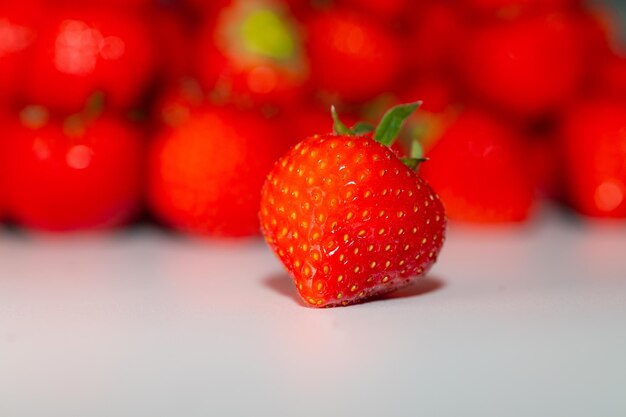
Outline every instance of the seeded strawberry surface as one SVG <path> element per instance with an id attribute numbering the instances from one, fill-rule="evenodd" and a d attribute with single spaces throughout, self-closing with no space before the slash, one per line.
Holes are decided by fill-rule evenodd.
<path id="1" fill-rule="evenodd" d="M 373 140 L 370 135 L 358 136 L 326 135 L 312 137 L 298 144 L 278 162 L 268 178 L 263 189 L 260 215 L 264 237 L 290 273 L 303 300 L 312 306 L 327 307 L 350 304 L 399 289 L 425 274 L 435 261 L 443 244 L 446 220 L 442 205 L 437 195 L 417 174 L 406 166 L 386 147 Z"/>

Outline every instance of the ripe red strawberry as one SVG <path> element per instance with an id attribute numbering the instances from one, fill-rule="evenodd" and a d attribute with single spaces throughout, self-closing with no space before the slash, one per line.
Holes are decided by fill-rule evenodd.
<path id="1" fill-rule="evenodd" d="M 468 88 L 478 97 L 493 105 L 520 116 L 539 116 L 557 109 L 571 98 L 578 88 L 585 74 L 584 57 L 585 53 L 578 27 L 572 16 L 565 14 L 551 14 L 505 22 L 497 22 L 479 27 L 468 35 L 460 56 L 461 71 Z"/>
<path id="2" fill-rule="evenodd" d="M 134 128 L 114 118 L 103 116 L 93 121 L 82 121 L 76 118 L 68 119 L 65 124 L 55 120 L 47 121 L 43 112 L 29 109 L 22 124 L 11 127 L 4 144 L 3 168 L 6 176 L 6 195 L 9 212 L 12 218 L 25 227 L 46 231 L 71 231 L 107 228 L 126 223 L 139 210 L 141 197 L 141 176 L 144 150 L 141 136 Z"/>
<path id="3" fill-rule="evenodd" d="M 467 30 L 461 10 L 455 2 L 432 2 L 419 7 L 417 11 L 409 16 L 410 22 L 408 37 L 408 48 L 406 53 L 411 67 L 421 73 L 438 74 L 447 71 L 454 53 L 458 48 L 459 42 L 465 35 Z"/>
<path id="4" fill-rule="evenodd" d="M 199 79 L 205 88 L 238 103 L 249 104 L 280 104 L 293 103 L 302 95 L 309 72 L 297 23 L 283 3 L 265 0 L 252 3 L 245 0 L 235 0 L 227 7 L 221 9 L 214 21 L 208 20 L 198 36 L 196 71 Z"/>
<path id="5" fill-rule="evenodd" d="M 335 94 L 345 101 L 357 102 L 369 99 L 392 88 L 402 68 L 403 58 L 400 42 L 394 34 L 374 20 L 348 11 L 338 9 L 324 13 L 320 13 L 312 17 L 307 24 L 308 36 L 308 50 L 311 69 L 311 79 L 316 88 L 331 94 Z"/>
<path id="6" fill-rule="evenodd" d="M 626 102 L 595 98 L 575 106 L 566 114 L 561 133 L 561 150 L 564 160 L 569 202 L 578 211 L 589 216 L 609 218 L 626 218 Z"/>
<path id="7" fill-rule="evenodd" d="M 426 273 L 435 261 L 443 244 L 446 220 L 442 205 L 430 186 L 388 148 L 400 129 L 401 122 L 416 106 L 399 106 L 384 118 L 374 136 L 367 134 L 357 135 L 338 121 L 338 134 L 316 135 L 302 141 L 283 156 L 269 175 L 262 190 L 260 215 L 262 231 L 267 242 L 291 275 L 302 298 L 309 306 L 328 307 L 351 304 L 404 287 Z"/>
<path id="8" fill-rule="evenodd" d="M 412 2 L 413 0 L 338 0 L 337 5 L 358 9 L 369 14 L 376 19 L 385 19 L 391 21 L 393 21 L 401 18 L 411 11 Z"/>
<path id="9" fill-rule="evenodd" d="M 274 163 L 287 147 L 283 142 L 282 132 L 270 122 L 255 113 L 211 106 L 202 106 L 191 110 L 187 119 L 178 120 L 178 125 L 164 130 L 152 144 L 149 157 L 149 200 L 153 212 L 168 225 L 194 234 L 218 236 L 244 236 L 255 235 L 259 233 L 258 215 L 260 191 L 265 177 Z"/>
<path id="10" fill-rule="evenodd" d="M 57 9 L 47 17 L 33 46 L 25 72 L 27 82 L 23 83 L 23 98 L 27 103 L 42 105 L 52 109 L 70 112 L 80 111 L 91 96 L 96 92 L 104 92 L 107 105 L 125 109 L 136 105 L 151 78 L 155 65 L 155 53 L 149 29 L 138 15 L 120 10 L 83 6 Z"/>
<path id="11" fill-rule="evenodd" d="M 26 0 L 22 1 L 0 1 L 0 98 L 5 100 L 15 95 L 17 87 L 24 82 L 22 75 L 24 68 L 24 59 L 37 37 L 37 30 L 44 15 L 42 0 Z"/>
<path id="12" fill-rule="evenodd" d="M 546 12 L 561 11 L 576 6 L 582 2 L 579 0 L 462 0 L 461 4 L 468 6 L 470 11 L 485 17 L 492 17 L 509 19 L 521 16 L 526 16 Z"/>
<path id="13" fill-rule="evenodd" d="M 603 93 L 609 95 L 622 99 L 626 99 L 626 56 L 611 55 L 604 58 L 604 62 L 599 65 L 598 83 Z"/>
<path id="14" fill-rule="evenodd" d="M 450 219 L 479 223 L 519 222 L 527 219 L 533 203 L 533 182 L 524 165 L 526 159 L 514 132 L 491 116 L 477 111 L 466 111 L 438 133 L 433 147 L 426 154 L 431 160 L 422 167 L 422 175 L 439 193 Z"/>

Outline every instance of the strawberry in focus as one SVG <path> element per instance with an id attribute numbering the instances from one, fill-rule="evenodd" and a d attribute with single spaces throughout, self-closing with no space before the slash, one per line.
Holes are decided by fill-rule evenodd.
<path id="1" fill-rule="evenodd" d="M 302 299 L 312 307 L 329 307 L 357 303 L 408 285 L 425 274 L 435 261 L 443 244 L 446 220 L 441 202 L 427 183 L 418 176 L 414 170 L 417 159 L 402 161 L 388 148 L 399 132 L 402 121 L 415 109 L 416 105 L 406 105 L 394 108 L 384 117 L 375 134 L 361 133 L 362 125 L 349 130 L 337 119 L 337 134 L 315 135 L 299 143 L 280 159 L 268 177 L 262 191 L 260 215 L 262 231 L 266 240 L 292 277 Z"/>
<path id="2" fill-rule="evenodd" d="M 275 125 L 256 113 L 237 111 L 232 108 L 205 105 L 197 108 L 190 107 L 187 117 L 177 119 L 177 125 L 164 129 L 152 144 L 149 157 L 149 202 L 153 211 L 163 222 L 176 228 L 193 234 L 228 237 L 250 236 L 258 234 L 259 228 L 257 212 L 259 207 L 259 193 L 265 177 L 276 160 L 287 148 L 282 133 Z"/>
<path id="3" fill-rule="evenodd" d="M 12 123 L 4 144 L 4 168 L 8 179 L 15 179 L 6 183 L 6 197 L 10 216 L 24 227 L 44 231 L 75 231 L 107 228 L 121 225 L 132 219 L 140 208 L 144 149 L 140 133 L 126 123 L 107 116 L 102 116 L 94 120 L 81 120 L 75 117 L 64 121 L 48 120 L 44 109 L 32 107 L 22 111 L 22 123 Z"/>

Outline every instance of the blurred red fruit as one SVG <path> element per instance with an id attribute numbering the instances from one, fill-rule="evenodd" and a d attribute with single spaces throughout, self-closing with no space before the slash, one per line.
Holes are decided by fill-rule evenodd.
<path id="1" fill-rule="evenodd" d="M 266 176 L 277 159 L 287 148 L 280 130 L 273 124 L 255 113 L 238 111 L 229 108 L 203 107 L 192 112 L 188 120 L 175 128 L 166 130 L 152 143 L 149 168 L 149 197 L 153 212 L 168 225 L 194 234 L 231 237 L 257 235 L 259 231 L 258 214 L 261 187 Z"/>
<path id="2" fill-rule="evenodd" d="M 565 163 L 565 173 L 568 185 L 569 202 L 578 211 L 588 216 L 612 218 L 626 218 L 626 102 L 606 99 L 590 99 L 575 106 L 566 114 L 562 129 L 561 150 Z"/>
<path id="3" fill-rule="evenodd" d="M 577 28 L 569 16 L 562 14 L 551 14 L 527 19 L 522 19 L 504 23 L 500 22 L 476 28 L 468 37 L 465 47 L 461 54 L 461 69 L 468 87 L 477 96 L 505 110 L 524 116 L 536 116 L 555 110 L 575 94 L 585 75 L 585 54 Z"/>
<path id="4" fill-rule="evenodd" d="M 193 34 L 180 10 L 173 8 L 160 7 L 150 11 L 150 19 L 153 41 L 159 47 L 158 59 L 157 64 L 161 78 L 167 80 L 171 80 L 191 73 L 193 50 L 192 46 L 193 42 Z"/>
<path id="5" fill-rule="evenodd" d="M 542 197 L 556 199 L 561 199 L 562 174 L 560 153 L 559 145 L 555 134 L 551 132 L 550 133 L 542 134 L 529 137 L 525 143 L 527 158 L 527 162 L 525 165 L 535 187 L 537 194 Z"/>
<path id="6" fill-rule="evenodd" d="M 242 104 L 289 104 L 299 100 L 308 76 L 308 67 L 301 42 L 298 24 L 283 4 L 266 0 L 254 3 L 238 0 L 228 7 L 221 10 L 215 22 L 208 22 L 199 35 L 196 55 L 197 61 L 197 74 L 204 87 L 208 90 L 215 90 L 216 95 L 225 97 Z"/>
<path id="7" fill-rule="evenodd" d="M 360 10 L 361 11 L 367 13 L 372 17 L 380 21 L 382 19 L 390 21 L 397 20 L 405 16 L 411 9 L 415 0 L 338 0 L 337 3 L 340 7 L 347 7 Z"/>
<path id="8" fill-rule="evenodd" d="M 465 34 L 466 30 L 461 12 L 455 3 L 439 2 L 435 2 L 424 5 L 410 16 L 410 22 L 409 41 L 406 53 L 411 68 L 421 73 L 433 73 L 440 74 L 448 70 L 453 54 L 458 53 L 458 44 Z"/>
<path id="9" fill-rule="evenodd" d="M 117 226 L 126 222 L 136 213 L 140 205 L 142 161 L 144 151 L 140 135 L 134 128 L 116 119 L 104 116 L 92 122 L 83 123 L 70 119 L 64 124 L 54 121 L 45 121 L 41 112 L 36 119 L 26 120 L 33 125 L 14 124 L 5 141 L 4 169 L 8 179 L 6 193 L 11 216 L 20 224 L 28 228 L 46 231 L 70 231 L 96 229 Z"/>
<path id="10" fill-rule="evenodd" d="M 394 34 L 378 24 L 375 20 L 370 20 L 364 16 L 344 11 L 335 10 L 313 16 L 308 23 L 308 49 L 311 66 L 311 80 L 316 87 L 328 93 L 337 95 L 343 100 L 357 102 L 369 99 L 383 92 L 391 90 L 401 72 L 403 52 L 399 41 Z"/>
<path id="11" fill-rule="evenodd" d="M 92 94 L 99 91 L 105 94 L 107 104 L 117 108 L 128 108 L 136 104 L 152 76 L 155 66 L 155 54 L 149 30 L 137 16 L 119 11 L 91 8 L 74 7 L 59 10 L 47 18 L 40 31 L 40 35 L 35 44 L 26 70 L 25 99 L 28 103 L 39 104 L 55 109 L 71 112 L 80 110 Z"/>
<path id="12" fill-rule="evenodd" d="M 186 122 L 191 115 L 192 111 L 205 103 L 207 98 L 205 93 L 198 81 L 190 77 L 183 77 L 165 86 L 159 97 L 154 101 L 152 112 L 153 120 L 159 125 L 163 125 L 172 127 L 176 127 Z"/>
<path id="13" fill-rule="evenodd" d="M 542 13 L 568 10 L 580 4 L 582 0 L 461 0 L 462 4 L 468 7 L 471 12 L 475 12 L 484 17 L 492 17 L 508 19 Z"/>
<path id="14" fill-rule="evenodd" d="M 430 76 L 417 77 L 414 81 L 402 87 L 398 93 L 400 103 L 405 103 L 421 101 L 424 103 L 420 106 L 420 111 L 426 111 L 440 114 L 456 102 L 456 94 L 455 87 L 450 79 L 434 75 Z"/>
<path id="15" fill-rule="evenodd" d="M 601 90 L 606 94 L 614 96 L 617 98 L 626 99 L 626 57 L 622 57 L 615 55 L 611 55 L 605 59 L 605 61 L 599 65 L 599 82 Z"/>
<path id="16" fill-rule="evenodd" d="M 220 10 L 234 1 L 235 0 L 181 0 L 181 2 L 192 10 L 192 11 L 201 13 L 207 16 L 217 13 Z"/>
<path id="17" fill-rule="evenodd" d="M 143 11 L 157 4 L 160 0 L 48 0 L 54 7 L 63 6 L 67 6 L 71 7 L 89 5 L 87 6 L 106 7 L 116 9 L 133 9 L 139 11 Z"/>
<path id="18" fill-rule="evenodd" d="M 302 104 L 298 106 L 286 109 L 282 116 L 287 123 L 286 128 L 289 135 L 288 141 L 292 146 L 305 139 L 317 134 L 324 134 L 333 133 L 334 124 L 333 119 L 329 116 L 330 112 L 330 107 L 327 109 L 311 104 Z M 357 117 L 340 112 L 341 119 L 347 126 L 351 127 L 359 121 Z"/>
<path id="19" fill-rule="evenodd" d="M 426 154 L 429 160 L 419 168 L 422 176 L 440 196 L 450 219 L 479 223 L 521 222 L 527 219 L 533 204 L 533 186 L 532 181 L 525 168 L 526 160 L 515 133 L 489 115 L 474 111 L 467 111 L 443 130 L 432 148 Z"/>
<path id="20" fill-rule="evenodd" d="M 0 99 L 5 100 L 15 95 L 18 86 L 24 82 L 22 77 L 25 64 L 25 56 L 28 52 L 37 38 L 39 25 L 45 13 L 41 0 L 25 0 L 23 1 L 0 1 Z"/>

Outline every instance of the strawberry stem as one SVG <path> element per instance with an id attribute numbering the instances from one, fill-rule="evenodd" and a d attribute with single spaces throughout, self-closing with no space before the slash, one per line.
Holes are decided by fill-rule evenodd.
<path id="1" fill-rule="evenodd" d="M 357 122 L 351 129 L 352 132 L 356 135 L 361 135 L 373 132 L 375 128 L 370 124 L 366 122 Z"/>
<path id="2" fill-rule="evenodd" d="M 421 144 L 418 140 L 413 140 L 411 146 L 411 150 L 410 157 L 413 159 L 423 159 L 424 157 L 424 152 L 423 148 Z"/>
<path id="3" fill-rule="evenodd" d="M 351 136 L 354 136 L 354 132 L 345 125 L 340 119 L 335 106 L 333 104 L 331 107 L 331 112 L 334 123 L 333 127 L 335 134 Z"/>
<path id="4" fill-rule="evenodd" d="M 409 116 L 414 113 L 417 108 L 421 106 L 422 102 L 418 100 L 418 102 L 399 105 L 389 110 L 383 117 L 374 134 L 374 139 L 378 142 L 385 146 L 390 147 L 396 139 L 400 132 L 404 123 Z"/>

